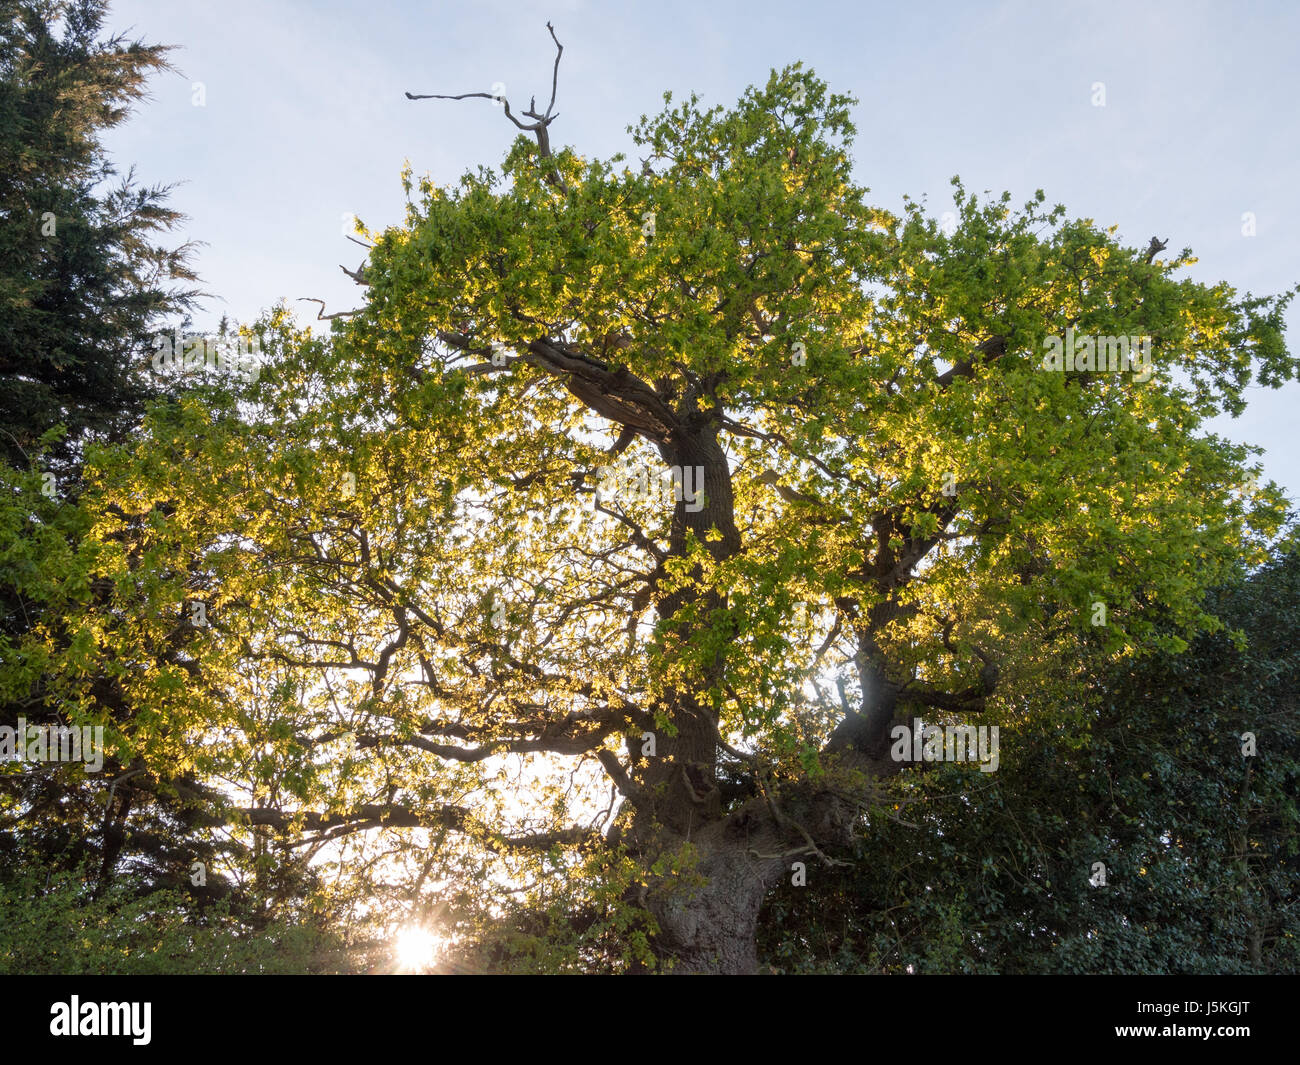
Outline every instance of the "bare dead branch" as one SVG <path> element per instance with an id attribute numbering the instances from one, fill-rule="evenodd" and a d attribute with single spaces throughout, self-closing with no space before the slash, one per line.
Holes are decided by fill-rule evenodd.
<path id="1" fill-rule="evenodd" d="M 299 302 L 312 302 L 318 304 L 320 308 L 318 312 L 317 320 L 331 320 L 342 317 L 348 317 L 360 313 L 360 309 L 333 313 L 328 315 L 324 313 L 326 306 L 325 301 L 315 298 L 299 298 Z"/>
<path id="2" fill-rule="evenodd" d="M 535 121 L 528 124 L 523 123 L 512 111 L 508 99 L 503 95 L 480 92 L 457 94 L 414 94 L 408 91 L 404 94 L 408 100 L 436 99 L 457 100 L 480 98 L 499 102 L 503 107 L 505 115 L 516 128 L 534 134 L 538 144 L 540 157 L 551 164 L 547 166 L 545 161 L 544 180 L 553 185 L 565 196 L 569 191 L 558 169 L 554 165 L 548 130 L 549 125 L 559 116 L 553 111 L 558 87 L 558 70 L 563 47 L 555 36 L 552 24 L 548 21 L 547 28 L 557 48 L 553 71 L 552 95 L 545 114 L 537 114 L 535 107 L 535 97 L 530 98 L 529 109 L 522 113 Z"/>
<path id="3" fill-rule="evenodd" d="M 563 50 L 563 46 L 557 39 L 550 21 L 547 21 L 547 28 L 557 48 L 557 53 L 554 64 L 552 93 L 546 114 L 548 119 L 551 117 L 556 97 L 558 81 L 558 69 Z"/>
<path id="4" fill-rule="evenodd" d="M 1146 254 L 1146 263 L 1151 264 L 1158 253 L 1167 247 L 1168 239 L 1161 241 L 1156 237 L 1152 236 Z"/>

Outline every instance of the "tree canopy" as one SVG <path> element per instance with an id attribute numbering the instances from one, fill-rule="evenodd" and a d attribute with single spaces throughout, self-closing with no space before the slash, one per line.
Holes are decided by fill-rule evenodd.
<path id="1" fill-rule="evenodd" d="M 442 187 L 407 170 L 405 221 L 368 230 L 363 303 L 320 336 L 296 328 L 283 307 L 246 330 L 266 356 L 257 381 L 205 383 L 151 408 L 132 446 L 92 449 L 83 540 L 39 564 L 56 611 L 23 640 L 20 659 L 50 678 L 47 699 L 110 729 L 118 766 L 140 770 L 127 786 L 187 803 L 258 841 L 259 878 L 337 870 L 342 907 L 427 913 L 500 964 L 752 972 L 763 905 L 791 908 L 847 875 L 839 864 L 903 818 L 901 796 L 932 768 L 891 754 L 899 723 L 997 725 L 1013 767 L 1053 735 L 1084 727 L 1095 701 L 1084 660 L 1124 669 L 1223 627 L 1208 591 L 1263 563 L 1287 516 L 1279 489 L 1251 483 L 1250 450 L 1205 432 L 1208 417 L 1242 411 L 1248 384 L 1276 387 L 1297 375 L 1281 331 L 1290 293 L 1266 299 L 1189 279 L 1190 250 L 1164 258 L 1037 196 L 1021 207 L 956 188 L 956 224 L 942 227 L 916 202 L 895 213 L 872 205 L 852 174 L 850 103 L 796 63 L 726 108 L 685 100 L 629 127 L 641 166 L 551 149 L 551 108 L 514 141 L 503 163 Z M 1151 373 L 1045 368 L 1051 337 L 1146 342 Z M 973 791 L 990 776 L 966 764 L 944 778 Z M 105 674 L 134 711 L 115 715 L 101 694 Z"/>

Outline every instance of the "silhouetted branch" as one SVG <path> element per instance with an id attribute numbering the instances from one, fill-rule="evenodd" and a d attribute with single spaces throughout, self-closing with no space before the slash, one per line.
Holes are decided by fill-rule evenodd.
<path id="1" fill-rule="evenodd" d="M 537 114 L 535 107 L 535 97 L 530 98 L 530 107 L 522 114 L 535 120 L 529 124 L 522 123 L 511 110 L 508 99 L 503 95 L 481 92 L 474 92 L 459 94 L 414 94 L 408 91 L 404 94 L 408 100 L 436 99 L 459 100 L 478 98 L 488 99 L 502 104 L 506 117 L 520 130 L 533 133 L 537 140 L 540 155 L 543 160 L 553 160 L 548 131 L 549 124 L 559 115 L 553 112 L 558 86 L 558 70 L 563 48 L 554 32 L 552 24 L 548 21 L 547 28 L 557 48 L 553 71 L 552 95 L 545 114 Z M 568 189 L 557 168 L 553 164 L 545 173 L 545 180 L 567 195 Z"/>
<path id="2" fill-rule="evenodd" d="M 320 308 L 317 318 L 319 320 L 331 320 L 342 317 L 347 317 L 360 313 L 360 309 L 333 313 L 328 315 L 324 313 L 326 306 L 325 301 L 315 298 L 299 298 L 299 302 L 312 302 L 318 304 Z"/>

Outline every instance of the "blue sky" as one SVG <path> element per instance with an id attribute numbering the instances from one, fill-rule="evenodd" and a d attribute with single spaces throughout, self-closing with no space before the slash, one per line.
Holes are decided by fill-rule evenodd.
<path id="1" fill-rule="evenodd" d="M 487 101 L 407 101 L 402 93 L 489 91 L 499 81 L 517 111 L 534 95 L 548 99 L 554 50 L 544 25 L 550 19 L 565 49 L 552 139 L 593 157 L 632 149 L 625 126 L 662 107 L 662 92 L 699 93 L 706 105 L 731 102 L 770 71 L 800 59 L 838 91 L 857 95 L 856 173 L 876 204 L 897 210 L 904 195 L 927 196 L 935 215 L 951 206 L 949 178 L 959 173 L 970 190 L 1010 191 L 1018 204 L 1040 187 L 1071 214 L 1118 226 L 1123 240 L 1143 247 L 1153 234 L 1200 256 L 1192 276 L 1259 293 L 1276 293 L 1299 282 L 1300 100 L 1300 4 L 1016 1 L 1001 3 L 633 2 L 465 0 L 461 3 L 255 0 L 116 0 L 108 27 L 176 47 L 172 60 L 182 73 L 156 78 L 151 99 L 107 140 L 120 165 L 133 164 L 144 182 L 182 181 L 171 202 L 189 216 L 188 237 L 205 242 L 196 264 L 213 299 L 197 324 L 209 327 L 223 312 L 247 322 L 281 298 L 320 297 L 337 311 L 357 305 L 359 291 L 338 268 L 358 266 L 365 253 L 343 237 L 342 216 L 354 211 L 373 229 L 401 220 L 404 200 L 398 177 L 404 161 L 442 184 L 477 166 L 498 164 L 516 132 Z M 1246 414 L 1211 425 L 1220 435 L 1265 446 L 1264 473 L 1300 497 L 1300 457 L 1294 449 L 1300 383 L 1281 390 L 1252 389 Z M 1290 314 L 1292 349 L 1300 348 L 1300 307 Z M 1246 212 L 1255 215 L 1255 236 L 1242 235 Z M 1096 82 L 1105 85 L 1105 106 L 1094 106 Z M 195 82 L 202 82 L 204 106 L 194 106 Z"/>

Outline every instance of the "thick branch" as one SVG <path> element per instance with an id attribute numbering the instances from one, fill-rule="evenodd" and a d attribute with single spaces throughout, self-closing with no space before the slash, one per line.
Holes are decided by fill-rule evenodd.
<path id="1" fill-rule="evenodd" d="M 545 832 L 510 835 L 497 834 L 476 823 L 465 807 L 449 806 L 424 811 L 388 804 L 364 804 L 348 812 L 340 814 L 322 814 L 314 811 L 292 812 L 266 808 L 245 808 L 234 811 L 246 824 L 284 831 L 296 825 L 310 831 L 361 831 L 373 828 L 442 828 L 464 832 L 472 831 L 486 837 L 490 850 L 508 850 L 548 849 L 558 844 L 573 845 L 598 842 L 599 836 L 589 829 L 577 827 Z"/>
<path id="2" fill-rule="evenodd" d="M 947 388 L 957 377 L 973 377 L 975 363 L 982 361 L 979 357 L 958 362 L 937 378 L 936 382 L 941 389 Z M 1007 338 L 1000 335 L 994 335 L 976 347 L 978 356 L 987 356 L 990 363 L 1005 354 Z"/>

